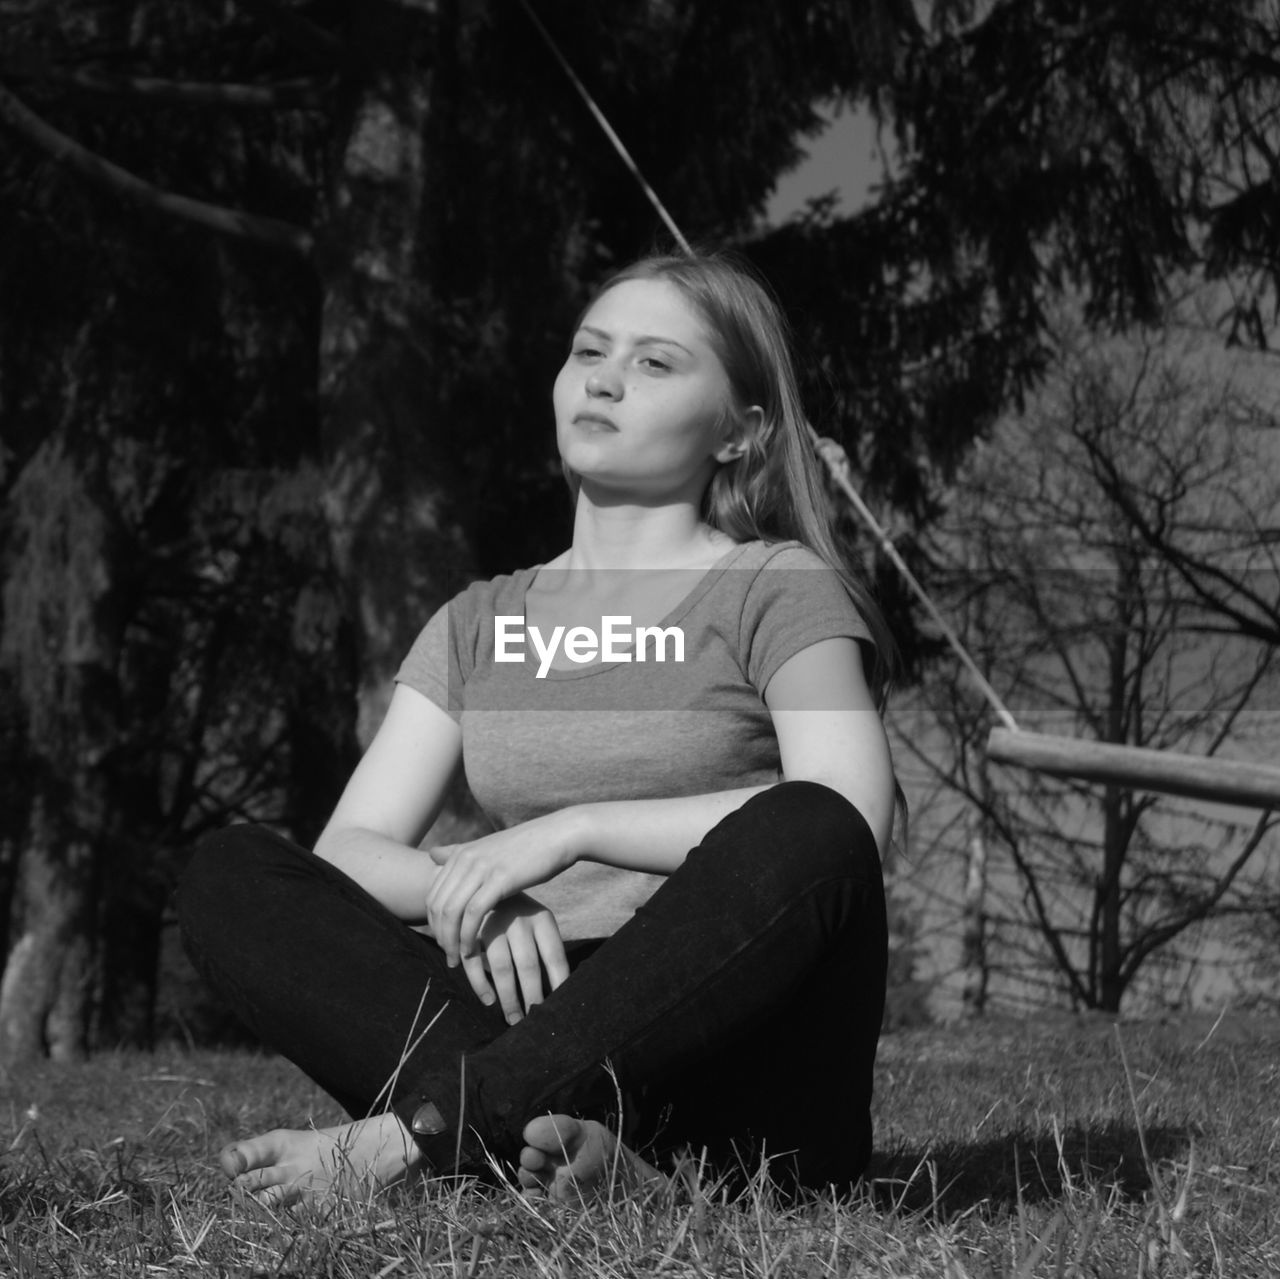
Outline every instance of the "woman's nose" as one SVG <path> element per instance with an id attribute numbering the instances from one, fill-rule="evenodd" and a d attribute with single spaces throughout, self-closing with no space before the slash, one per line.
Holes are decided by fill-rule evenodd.
<path id="1" fill-rule="evenodd" d="M 586 391 L 592 396 L 616 399 L 621 393 L 621 379 L 616 369 L 607 363 L 603 362 L 594 366 L 590 372 L 586 381 Z"/>

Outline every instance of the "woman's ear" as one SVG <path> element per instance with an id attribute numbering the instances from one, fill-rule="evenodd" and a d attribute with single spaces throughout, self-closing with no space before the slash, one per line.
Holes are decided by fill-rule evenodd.
<path id="1" fill-rule="evenodd" d="M 748 451 L 750 444 L 760 434 L 764 420 L 764 412 L 760 406 L 751 406 L 728 423 L 725 440 L 713 455 L 716 461 L 723 464 L 740 458 Z"/>

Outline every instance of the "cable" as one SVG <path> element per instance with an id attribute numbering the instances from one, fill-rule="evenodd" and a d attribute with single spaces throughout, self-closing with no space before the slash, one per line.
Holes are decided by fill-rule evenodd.
<path id="1" fill-rule="evenodd" d="M 624 144 L 603 113 L 527 0 L 520 0 L 522 7 L 622 160 L 634 177 L 683 252 L 692 256 L 693 250 L 677 225 L 643 175 Z"/>
<path id="2" fill-rule="evenodd" d="M 820 436 L 809 424 L 812 443 L 834 480 L 944 637 L 1002 723 L 1013 732 L 1020 729 L 1011 713 L 918 580 L 908 567 L 890 538 L 852 485 L 850 464 L 846 451 L 837 440 Z M 693 249 L 641 172 L 622 141 L 532 8 L 528 0 L 520 0 L 521 5 L 626 166 L 632 174 L 684 253 L 693 256 Z"/>
<path id="3" fill-rule="evenodd" d="M 969 673 L 1001 722 L 1012 731 L 1020 731 L 1015 719 L 991 684 L 985 677 L 951 625 L 947 622 L 922 585 L 909 568 L 888 535 L 853 486 L 851 478 L 851 466 L 846 451 L 838 441 L 821 435 L 810 425 L 808 429 L 815 449 L 826 465 L 833 479 L 842 490 L 852 506 L 938 628 L 957 657 Z"/>

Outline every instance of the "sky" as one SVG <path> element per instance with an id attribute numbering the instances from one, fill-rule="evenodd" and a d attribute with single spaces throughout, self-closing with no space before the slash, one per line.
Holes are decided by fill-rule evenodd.
<path id="1" fill-rule="evenodd" d="M 853 213 L 868 200 L 870 187 L 882 180 L 884 162 L 877 141 L 875 124 L 867 110 L 844 110 L 835 114 L 824 112 L 832 122 L 824 132 L 808 144 L 808 157 L 779 183 L 767 206 L 766 217 L 771 224 L 781 223 L 802 207 L 808 198 L 836 191 L 840 197 L 840 212 Z"/>

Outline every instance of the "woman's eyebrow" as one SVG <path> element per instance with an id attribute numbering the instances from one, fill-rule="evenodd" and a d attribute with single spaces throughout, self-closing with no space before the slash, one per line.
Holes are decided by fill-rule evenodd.
<path id="1" fill-rule="evenodd" d="M 675 347 L 693 357 L 694 351 L 675 339 L 658 335 L 642 335 L 635 336 L 632 340 L 633 345 L 662 345 Z M 608 331 L 589 325 L 583 325 L 578 328 L 578 333 L 585 333 L 606 341 L 614 341 L 614 335 Z"/>

